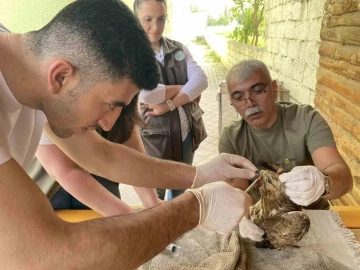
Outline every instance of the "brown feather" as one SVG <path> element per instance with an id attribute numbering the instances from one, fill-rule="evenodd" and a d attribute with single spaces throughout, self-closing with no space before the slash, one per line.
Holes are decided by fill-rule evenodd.
<path id="1" fill-rule="evenodd" d="M 285 193 L 285 185 L 280 181 L 277 173 L 269 170 L 261 170 L 262 185 L 260 188 L 261 198 L 256 204 L 250 207 L 250 217 L 253 222 L 265 231 L 264 240 L 256 244 L 257 247 L 270 248 L 283 248 L 289 246 L 296 246 L 296 243 L 301 240 L 304 235 L 308 232 L 310 225 L 310 221 L 307 215 L 302 212 L 302 207 L 293 203 Z"/>

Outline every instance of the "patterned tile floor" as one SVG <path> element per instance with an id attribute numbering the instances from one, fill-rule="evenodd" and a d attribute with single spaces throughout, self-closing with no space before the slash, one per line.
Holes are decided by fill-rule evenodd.
<path id="1" fill-rule="evenodd" d="M 219 135 L 218 123 L 219 119 L 219 105 L 217 99 L 217 95 L 220 82 L 223 80 L 226 73 L 226 69 L 224 65 L 219 62 L 213 60 L 211 56 L 211 51 L 207 45 L 200 45 L 190 44 L 188 47 L 194 58 L 203 69 L 208 77 L 209 86 L 203 93 L 201 99 L 200 104 L 205 113 L 203 117 L 207 131 L 208 136 L 201 144 L 199 148 L 195 153 L 193 165 L 200 165 L 214 158 L 218 153 L 217 147 Z M 123 201 L 124 201 L 130 205 L 141 205 L 141 202 L 134 190 L 131 186 L 120 184 L 120 190 Z M 231 107 L 226 94 L 222 95 L 222 115 L 223 125 L 228 123 L 237 117 L 232 107 Z"/>

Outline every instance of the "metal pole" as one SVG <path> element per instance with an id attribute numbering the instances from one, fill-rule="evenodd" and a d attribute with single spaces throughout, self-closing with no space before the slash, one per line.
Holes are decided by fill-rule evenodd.
<path id="1" fill-rule="evenodd" d="M 219 85 L 217 97 L 218 105 L 218 113 L 219 117 L 218 122 L 218 128 L 219 136 L 222 130 L 222 88 L 225 82 L 223 81 L 221 81 Z"/>

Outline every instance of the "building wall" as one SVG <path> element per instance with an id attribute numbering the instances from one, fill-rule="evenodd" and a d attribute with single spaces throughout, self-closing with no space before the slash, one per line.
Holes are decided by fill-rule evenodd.
<path id="1" fill-rule="evenodd" d="M 351 194 L 347 194 L 340 199 L 332 202 L 337 205 L 360 205 L 360 106 L 360 7 L 360 1 L 357 0 L 353 1 L 338 0 L 334 1 L 327 1 L 325 8 L 326 12 L 324 17 L 323 26 L 321 30 L 321 42 L 319 51 L 320 55 L 320 66 L 317 72 L 317 79 L 315 99 L 315 104 L 317 109 L 326 119 L 330 125 L 336 139 L 338 148 L 347 163 L 350 167 L 353 175 L 354 183 L 354 188 Z"/>
<path id="2" fill-rule="evenodd" d="M 55 14 L 65 6 L 74 0 L 30 0 L 32 1 L 24 0 L 0 0 L 0 17 L 1 23 L 5 25 L 7 28 L 13 32 L 22 33 L 29 31 L 35 30 L 39 29 L 47 23 L 53 18 Z"/>
<path id="3" fill-rule="evenodd" d="M 282 82 L 284 88 L 290 91 L 290 101 L 298 103 L 309 104 L 314 105 L 314 101 L 316 78 L 316 72 L 319 65 L 319 61 L 318 50 L 320 42 L 320 34 L 321 24 L 324 13 L 324 5 L 326 0 L 267 0 L 265 3 L 265 16 L 267 25 L 266 36 L 266 47 L 260 48 L 242 44 L 215 34 L 209 29 L 206 35 L 206 39 L 211 48 L 220 56 L 223 64 L 228 68 L 243 59 L 254 58 L 264 61 L 269 66 L 272 76 L 280 82 Z"/>
<path id="4" fill-rule="evenodd" d="M 0 0 L 0 22 L 13 32 L 22 33 L 39 29 L 45 25 L 64 7 L 68 4 L 74 1 L 74 0 L 4 0 Z M 124 3 L 128 5 L 132 9 L 133 0 L 123 0 Z"/>

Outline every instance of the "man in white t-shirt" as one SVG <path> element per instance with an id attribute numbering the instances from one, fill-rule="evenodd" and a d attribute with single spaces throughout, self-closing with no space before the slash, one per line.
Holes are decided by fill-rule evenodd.
<path id="1" fill-rule="evenodd" d="M 79 268 L 113 269 L 120 266 L 124 269 L 133 269 L 150 259 L 166 247 L 169 243 L 197 225 L 219 232 L 230 232 L 248 211 L 251 199 L 247 194 L 219 181 L 240 178 L 250 179 L 254 177 L 256 168 L 247 160 L 238 156 L 223 154 L 206 164 L 196 168 L 183 164 L 151 158 L 122 145 L 108 142 L 93 130 L 100 125 L 103 130 L 110 130 L 121 111 L 142 88 L 151 89 L 158 84 L 159 75 L 148 39 L 129 9 L 119 0 L 78 0 L 67 6 L 48 24 L 38 31 L 21 35 L 0 32 L 0 201 L 2 207 L 0 214 L 0 259 L 2 269 L 32 268 L 37 269 L 60 268 L 64 269 Z M 192 187 L 189 191 L 169 202 L 137 214 L 99 219 L 75 224 L 64 222 L 55 215 L 47 199 L 24 170 L 32 160 L 41 136 L 43 125 L 45 134 L 57 145 L 49 153 L 60 166 L 67 162 L 75 162 L 84 169 L 113 181 L 139 186 L 178 189 Z M 44 127 L 45 115 L 48 122 Z"/>

